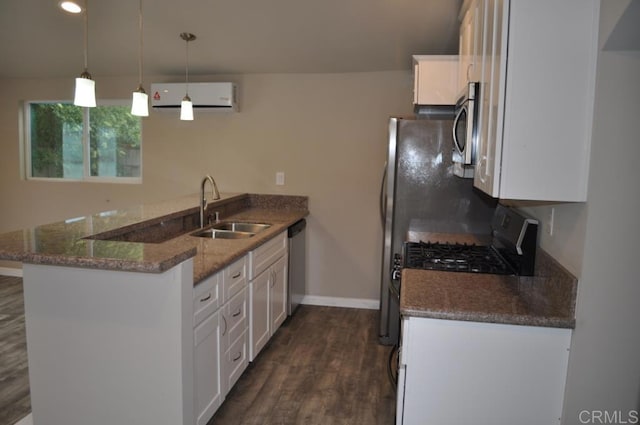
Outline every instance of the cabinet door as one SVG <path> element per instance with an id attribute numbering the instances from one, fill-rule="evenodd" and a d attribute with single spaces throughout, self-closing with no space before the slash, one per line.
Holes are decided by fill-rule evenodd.
<path id="1" fill-rule="evenodd" d="M 441 424 L 450 423 L 471 424 L 513 424 L 524 425 L 559 424 L 562 410 L 571 333 L 569 329 L 457 321 L 409 317 L 408 327 L 403 320 L 402 364 L 406 366 L 405 385 L 403 403 L 403 425 Z"/>
<path id="2" fill-rule="evenodd" d="M 481 75 L 481 66 L 479 66 L 481 57 L 480 52 L 483 23 L 481 17 L 483 0 L 479 0 L 470 2 L 470 6 L 464 13 L 460 27 L 459 46 L 458 92 L 462 92 L 467 86 L 469 82 L 476 82 L 480 81 Z"/>
<path id="3" fill-rule="evenodd" d="M 479 135 L 476 156 L 477 161 L 474 179 L 474 185 L 493 197 L 498 197 L 500 164 L 502 145 L 502 123 L 503 123 L 506 58 L 503 47 L 506 41 L 504 37 L 507 32 L 506 23 L 503 19 L 509 15 L 504 10 L 505 4 L 503 0 L 482 0 L 483 28 L 482 57 L 480 97 L 480 116 Z"/>
<path id="4" fill-rule="evenodd" d="M 474 185 L 491 196 L 503 199 L 513 199 L 580 202 L 586 201 L 597 51 L 597 17 L 599 2 L 595 0 L 568 0 L 561 2 L 546 0 L 527 2 L 500 0 L 481 0 L 484 5 L 483 61 L 481 85 L 481 131 Z"/>
<path id="5" fill-rule="evenodd" d="M 277 260 L 271 268 L 270 299 L 270 333 L 272 336 L 282 323 L 283 323 L 287 316 L 286 310 L 287 294 L 287 262 L 288 256 L 286 255 Z"/>
<path id="6" fill-rule="evenodd" d="M 455 104 L 457 93 L 458 65 L 459 59 L 458 55 L 413 55 L 414 67 L 414 104 L 419 105 L 448 105 Z"/>
<path id="7" fill-rule="evenodd" d="M 271 270 L 269 267 L 250 282 L 250 360 L 253 361 L 260 351 L 266 344 L 270 336 L 269 329 L 269 299 Z"/>
<path id="8" fill-rule="evenodd" d="M 222 398 L 220 376 L 219 345 L 219 316 L 217 311 L 202 322 L 199 326 L 194 329 L 194 372 L 196 421 L 196 425 L 205 425 L 222 403 Z"/>

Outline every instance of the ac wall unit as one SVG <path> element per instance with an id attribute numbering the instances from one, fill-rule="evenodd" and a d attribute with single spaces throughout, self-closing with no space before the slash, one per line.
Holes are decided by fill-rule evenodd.
<path id="1" fill-rule="evenodd" d="M 238 111 L 237 98 L 237 89 L 236 84 L 228 82 L 215 82 L 213 83 L 189 83 L 188 88 L 188 94 L 192 101 L 194 108 L 208 108 L 221 110 Z M 151 92 L 152 106 L 155 108 L 179 108 L 186 93 L 186 83 L 153 83 L 151 86 Z"/>

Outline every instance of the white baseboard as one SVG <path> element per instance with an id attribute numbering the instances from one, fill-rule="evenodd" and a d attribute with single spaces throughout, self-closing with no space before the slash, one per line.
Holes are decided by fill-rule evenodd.
<path id="1" fill-rule="evenodd" d="M 33 425 L 32 414 L 30 413 L 15 424 L 16 425 Z"/>
<path id="2" fill-rule="evenodd" d="M 301 301 L 301 304 L 322 306 L 345 307 L 350 308 L 371 309 L 375 310 L 379 309 L 380 300 L 374 299 L 364 299 L 350 298 L 332 297 L 320 296 L 304 295 Z"/>
<path id="3" fill-rule="evenodd" d="M 6 276 L 21 277 L 23 276 L 23 272 L 22 269 L 18 268 L 4 267 L 0 267 L 0 275 Z"/>

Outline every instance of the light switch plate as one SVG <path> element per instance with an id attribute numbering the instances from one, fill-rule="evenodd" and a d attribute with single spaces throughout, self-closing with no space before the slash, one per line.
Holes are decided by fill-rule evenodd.
<path id="1" fill-rule="evenodd" d="M 276 175 L 276 185 L 284 185 L 285 183 L 285 173 L 283 172 L 277 172 Z"/>

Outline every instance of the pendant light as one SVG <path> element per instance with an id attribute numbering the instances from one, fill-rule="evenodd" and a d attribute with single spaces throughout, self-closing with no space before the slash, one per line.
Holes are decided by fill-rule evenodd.
<path id="1" fill-rule="evenodd" d="M 86 0 L 84 14 L 84 72 L 75 80 L 75 90 L 74 105 L 85 107 L 96 107 L 95 87 L 95 83 L 88 71 L 88 0 Z"/>
<path id="2" fill-rule="evenodd" d="M 196 36 L 190 33 L 181 33 L 180 36 L 186 43 L 186 87 L 185 96 L 181 103 L 181 109 L 180 120 L 194 120 L 193 111 L 193 105 L 191 99 L 188 94 L 189 74 L 189 57 L 188 53 L 189 49 L 189 42 L 195 40 Z"/>
<path id="3" fill-rule="evenodd" d="M 59 6 L 66 12 L 73 14 L 78 14 L 82 12 L 83 10 L 82 6 L 77 2 L 75 1 L 70 1 L 64 0 L 66 1 L 61 1 L 59 2 Z"/>
<path id="4" fill-rule="evenodd" d="M 146 117 L 149 115 L 148 102 L 148 96 L 142 86 L 143 64 L 143 23 L 142 0 L 139 0 L 139 61 L 138 65 L 139 75 L 139 84 L 137 90 L 132 93 L 132 100 L 131 115 Z"/>

